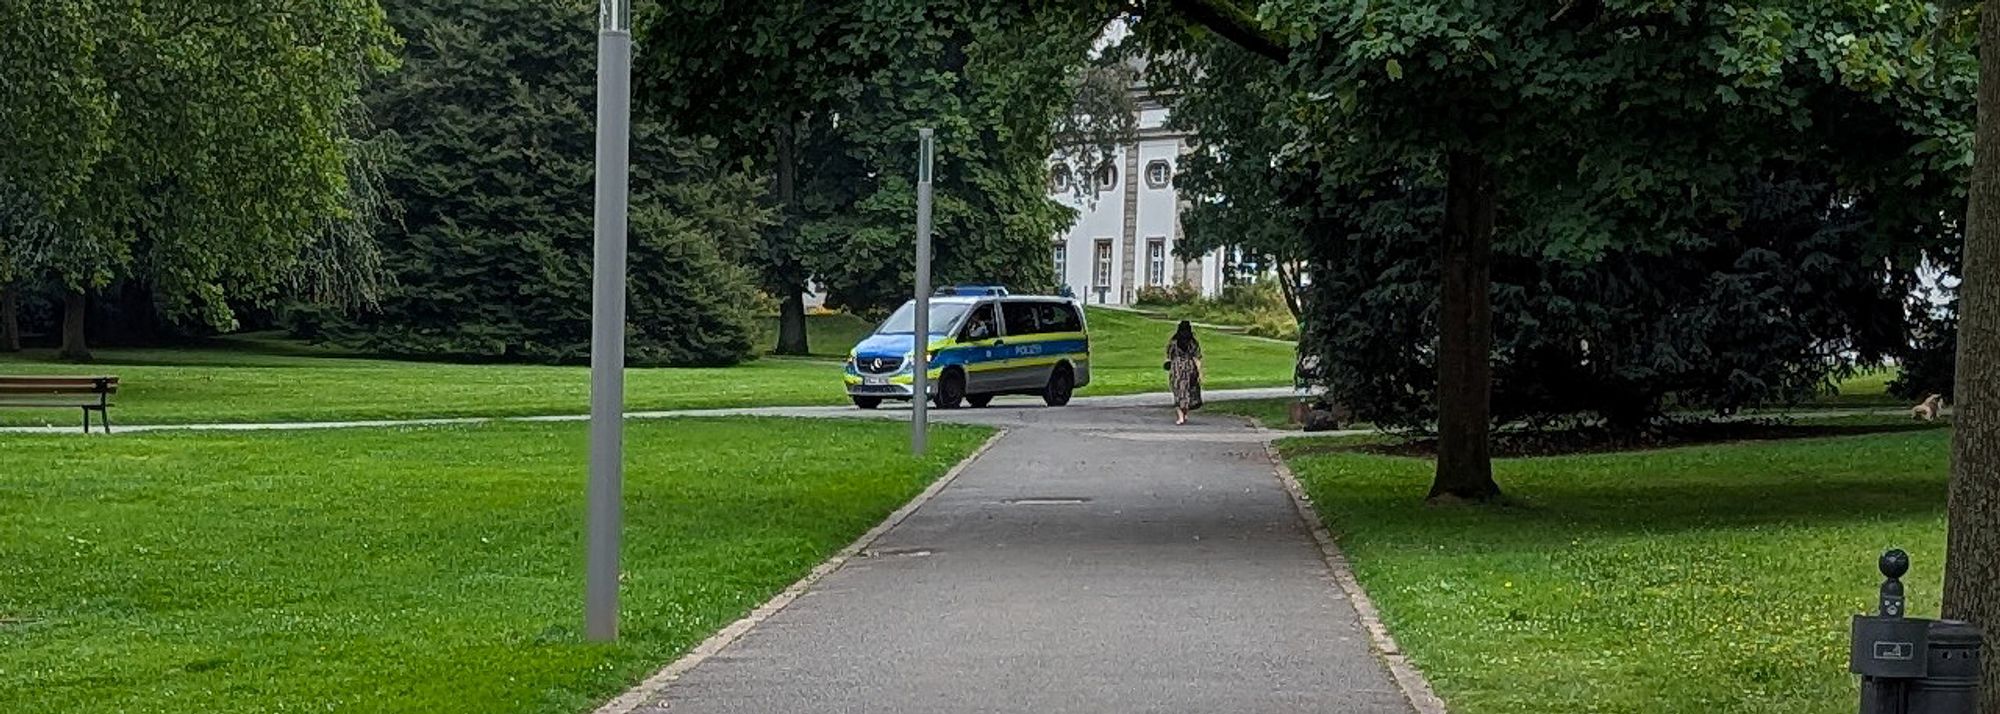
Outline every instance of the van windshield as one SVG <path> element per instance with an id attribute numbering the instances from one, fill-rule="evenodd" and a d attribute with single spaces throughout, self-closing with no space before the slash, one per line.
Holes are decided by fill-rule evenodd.
<path id="1" fill-rule="evenodd" d="M 946 334 L 971 305 L 964 303 L 934 303 L 929 304 L 929 321 L 927 327 L 930 334 Z M 913 334 L 915 327 L 915 303 L 907 302 L 878 327 L 875 334 Z"/>

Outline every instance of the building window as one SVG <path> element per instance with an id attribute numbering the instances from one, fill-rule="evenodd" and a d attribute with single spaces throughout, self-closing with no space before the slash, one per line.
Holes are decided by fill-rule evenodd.
<path id="1" fill-rule="evenodd" d="M 1172 174 L 1171 164 L 1164 160 L 1154 160 L 1148 164 L 1145 175 L 1147 184 L 1150 188 L 1159 189 L 1168 187 Z"/>
<path id="2" fill-rule="evenodd" d="M 1094 285 L 1101 288 L 1108 288 L 1111 284 L 1113 266 L 1112 243 L 1109 239 L 1101 239 L 1096 242 L 1095 251 Z"/>
<path id="3" fill-rule="evenodd" d="M 1052 262 L 1059 287 L 1067 284 L 1067 248 L 1063 241 L 1057 241 L 1052 246 Z"/>
<path id="4" fill-rule="evenodd" d="M 1097 184 L 1100 189 L 1112 189 L 1117 185 L 1118 177 L 1118 172 L 1114 165 L 1107 163 L 1100 168 L 1097 173 Z"/>
<path id="5" fill-rule="evenodd" d="M 1166 268 L 1166 254 L 1164 238 L 1151 238 L 1148 242 L 1147 284 L 1156 287 L 1165 286 Z"/>
<path id="6" fill-rule="evenodd" d="M 1058 193 L 1069 191 L 1072 183 L 1072 172 L 1066 164 L 1058 164 L 1052 168 L 1050 178 L 1051 192 Z"/>

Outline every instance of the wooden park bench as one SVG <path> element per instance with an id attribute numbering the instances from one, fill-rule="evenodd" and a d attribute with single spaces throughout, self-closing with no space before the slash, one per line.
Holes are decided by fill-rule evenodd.
<path id="1" fill-rule="evenodd" d="M 111 426 L 108 414 L 112 396 L 118 391 L 118 378 L 113 376 L 72 377 L 68 376 L 0 376 L 0 407 L 31 408 L 80 408 L 83 413 L 83 425 L 85 433 L 90 432 L 90 415 L 93 410 L 99 414 L 105 432 L 109 434 Z"/>

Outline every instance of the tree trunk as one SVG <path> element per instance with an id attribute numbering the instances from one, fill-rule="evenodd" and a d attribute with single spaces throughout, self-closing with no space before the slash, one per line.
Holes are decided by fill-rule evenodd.
<path id="1" fill-rule="evenodd" d="M 18 289 L 11 284 L 0 288 L 0 352 L 19 352 L 22 348 L 18 315 Z"/>
<path id="2" fill-rule="evenodd" d="M 60 355 L 63 359 L 81 362 L 90 361 L 93 357 L 86 342 L 85 323 L 87 312 L 87 299 L 84 292 L 72 289 L 65 296 L 62 345 Z"/>
<path id="3" fill-rule="evenodd" d="M 1439 325 L 1438 376 L 1439 439 L 1436 472 L 1429 498 L 1486 501 L 1497 498 L 1501 491 L 1492 476 L 1490 453 L 1490 424 L 1492 319 L 1490 297 L 1490 263 L 1497 197 L 1491 170 L 1482 156 L 1454 151 L 1448 158 L 1446 221 L 1442 238 L 1442 287 Z"/>
<path id="4" fill-rule="evenodd" d="M 1296 269 L 1288 271 L 1286 267 L 1287 263 L 1284 259 L 1274 259 L 1276 271 L 1283 298 L 1288 309 L 1295 321 L 1302 321 L 1302 308 L 1298 295 L 1298 273 Z"/>
<path id="5" fill-rule="evenodd" d="M 778 237 L 775 247 L 774 275 L 781 302 L 778 339 L 774 352 L 781 355 L 808 355 L 809 349 L 802 292 L 804 279 L 795 268 L 797 264 L 795 232 L 797 226 L 796 191 L 797 160 L 795 127 L 790 120 L 778 124 L 775 133 L 776 152 L 775 191 L 779 207 L 779 225 L 774 228 Z"/>
<path id="6" fill-rule="evenodd" d="M 786 355 L 808 355 L 808 344 L 805 327 L 806 319 L 803 292 L 797 288 L 783 295 L 781 302 L 779 343 L 775 353 Z"/>
<path id="7" fill-rule="evenodd" d="M 1981 60 L 1975 152 L 1961 279 L 1955 389 L 1955 423 L 1948 515 L 1949 522 L 1943 615 L 1981 626 L 1986 637 L 1981 713 L 2000 714 L 2000 629 L 2000 2 L 1986 2 L 1981 12 L 1980 36 Z"/>

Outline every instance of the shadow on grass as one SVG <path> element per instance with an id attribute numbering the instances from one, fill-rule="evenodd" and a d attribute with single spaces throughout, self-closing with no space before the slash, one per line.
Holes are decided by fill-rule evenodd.
<path id="1" fill-rule="evenodd" d="M 1692 424 L 1640 438 L 1617 437 L 1594 431 L 1500 433 L 1493 436 L 1492 451 L 1494 458 L 1528 458 L 1587 454 L 1639 452 L 1723 443 L 1835 438 L 1928 431 L 1950 428 L 1949 421 L 1930 422 L 1798 423 L 1745 422 Z M 1304 454 L 1352 451 L 1383 456 L 1432 459 L 1437 455 L 1436 438 L 1400 439 L 1384 437 L 1369 440 L 1331 442 L 1297 447 L 1295 453 Z"/>
<path id="2" fill-rule="evenodd" d="M 95 349 L 93 359 L 84 363 L 62 359 L 55 349 L 39 348 L 0 356 L 0 374 L 9 363 L 55 366 L 79 374 L 108 371 L 104 368 L 139 367 L 235 369 L 306 369 L 342 366 L 377 367 L 455 367 L 588 368 L 588 361 L 545 362 L 502 356 L 479 356 L 423 355 L 360 351 L 256 334 L 199 338 L 155 347 L 109 347 Z M 632 365 L 627 369 L 725 369 L 762 362 L 784 364 L 838 365 L 844 357 L 817 355 L 789 356 L 760 355 L 736 365 Z"/>
<path id="3" fill-rule="evenodd" d="M 1833 424 L 1757 425 L 1718 441 L 1678 443 L 1675 448 L 1495 460 L 1495 477 L 1508 497 L 1495 505 L 1426 504 L 1434 462 L 1400 453 L 1407 448 L 1379 435 L 1325 443 L 1300 438 L 1283 443 L 1284 453 L 1305 480 L 1328 497 L 1322 502 L 1330 521 L 1409 532 L 1396 539 L 1438 540 L 1440 532 L 1469 532 L 1514 546 L 1565 547 L 1575 538 L 1707 530 L 1752 531 L 1769 528 L 1847 526 L 1941 515 L 1946 501 L 1949 450 L 1945 427 L 1937 424 Z"/>
<path id="4" fill-rule="evenodd" d="M 1469 545 L 1477 549 L 1556 551 L 1593 539 L 1703 532 L 1748 532 L 1795 527 L 1818 528 L 1900 521 L 1942 514 L 1947 494 L 1944 476 L 1928 482 L 1801 479 L 1784 483 L 1705 484 L 1692 492 L 1688 483 L 1644 484 L 1518 488 L 1504 505 L 1429 505 L 1423 502 L 1423 484 L 1412 482 L 1391 488 L 1357 489 L 1331 505 L 1320 499 L 1329 521 L 1370 531 L 1371 541 Z"/>
<path id="5" fill-rule="evenodd" d="M 1692 491 L 1686 482 L 1654 483 L 1629 482 L 1616 485 L 1573 485 L 1529 489 L 1507 506 L 1482 509 L 1487 518 L 1527 527 L 1496 537 L 1515 543 L 1534 541 L 1560 547 L 1578 537 L 1797 526 L 1822 527 L 1835 524 L 1892 521 L 1941 513 L 1946 499 L 1946 481 L 1942 475 L 1930 482 L 1877 481 L 1843 478 L 1824 480 L 1802 477 L 1783 482 L 1707 483 Z M 1456 507 L 1460 514 L 1477 507 Z"/>
<path id="6" fill-rule="evenodd" d="M 8 363 L 56 365 L 87 373 L 94 367 L 116 366 L 229 368 L 234 367 L 277 368 L 322 366 L 330 360 L 395 360 L 391 356 L 370 354 L 333 346 L 315 344 L 269 332 L 261 332 L 181 339 L 162 344 L 141 346 L 111 345 L 92 348 L 92 360 L 79 362 L 62 358 L 55 347 L 39 347 L 0 356 L 0 371 Z"/>

